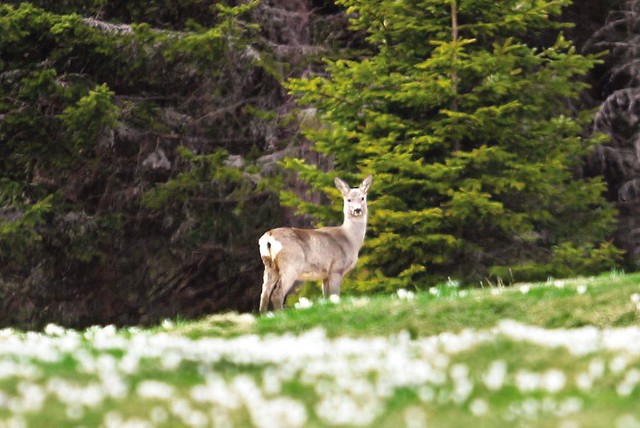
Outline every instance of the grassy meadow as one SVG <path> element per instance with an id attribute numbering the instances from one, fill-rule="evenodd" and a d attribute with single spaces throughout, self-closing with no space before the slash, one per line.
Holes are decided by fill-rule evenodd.
<path id="1" fill-rule="evenodd" d="M 604 276 L 468 290 L 452 282 L 418 293 L 402 290 L 394 294 L 365 297 L 343 297 L 340 301 L 302 300 L 287 310 L 262 317 L 246 314 L 222 314 L 195 321 L 168 321 L 153 329 L 97 327 L 78 332 L 50 324 L 43 332 L 22 332 L 11 329 L 0 330 L 0 427 L 315 427 L 336 426 L 415 427 L 508 426 L 537 427 L 640 427 L 640 274 L 627 275 L 615 272 Z"/>

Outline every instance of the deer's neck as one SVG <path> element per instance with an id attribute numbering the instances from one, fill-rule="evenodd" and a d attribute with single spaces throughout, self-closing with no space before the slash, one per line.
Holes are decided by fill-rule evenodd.
<path id="1" fill-rule="evenodd" d="M 359 250 L 363 245 L 366 232 L 367 222 L 367 216 L 366 214 L 360 217 L 346 217 L 342 226 L 346 235 L 352 243 L 356 246 L 356 250 Z"/>

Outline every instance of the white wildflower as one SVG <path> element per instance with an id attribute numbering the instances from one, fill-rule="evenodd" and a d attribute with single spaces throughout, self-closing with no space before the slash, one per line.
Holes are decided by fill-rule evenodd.
<path id="1" fill-rule="evenodd" d="M 111 411 L 104 416 L 102 425 L 106 428 L 154 428 L 153 423 L 150 421 L 138 418 L 124 419 L 119 413 L 115 411 Z"/>
<path id="2" fill-rule="evenodd" d="M 84 410 L 82 406 L 76 405 L 72 405 L 67 407 L 65 412 L 67 417 L 72 420 L 77 420 L 81 419 L 84 415 Z"/>
<path id="3" fill-rule="evenodd" d="M 210 413 L 211 421 L 211 426 L 217 428 L 234 428 L 235 424 L 232 421 L 228 413 L 217 408 L 213 408 Z"/>
<path id="4" fill-rule="evenodd" d="M 369 301 L 370 300 L 366 297 L 363 296 L 359 297 L 352 298 L 351 302 L 354 307 L 359 308 L 368 305 Z"/>
<path id="5" fill-rule="evenodd" d="M 268 394 L 275 395 L 280 393 L 281 389 L 281 382 L 277 372 L 275 369 L 265 369 L 263 373 L 263 390 Z"/>
<path id="6" fill-rule="evenodd" d="M 527 398 L 522 402 L 522 406 L 521 408 L 524 414 L 528 417 L 532 418 L 537 416 L 540 411 L 541 405 L 539 401 L 533 398 Z"/>
<path id="7" fill-rule="evenodd" d="M 447 287 L 456 288 L 457 288 L 460 286 L 460 282 L 458 280 L 454 280 L 450 277 L 448 277 L 446 284 Z"/>
<path id="8" fill-rule="evenodd" d="M 406 428 L 426 428 L 428 425 L 427 420 L 427 416 L 424 410 L 417 406 L 412 406 L 404 409 L 404 419 Z"/>
<path id="9" fill-rule="evenodd" d="M 422 402 L 431 402 L 433 401 L 435 397 L 435 393 L 434 389 L 426 385 L 422 385 L 418 390 L 418 396 Z"/>
<path id="10" fill-rule="evenodd" d="M 597 328 L 590 326 L 570 330 L 558 329 L 545 329 L 540 327 L 524 325 L 510 320 L 501 320 L 498 325 L 498 331 L 513 340 L 524 341 L 541 346 L 548 347 L 564 347 L 575 355 L 584 355 L 596 351 L 600 345 L 600 332 Z"/>
<path id="11" fill-rule="evenodd" d="M 260 414 L 259 421 L 254 420 L 256 426 L 268 428 L 270 427 L 277 428 L 295 428 L 304 426 L 308 418 L 306 408 L 302 403 L 290 398 L 279 397 L 265 402 L 264 411 Z"/>
<path id="12" fill-rule="evenodd" d="M 541 388 L 546 391 L 550 393 L 557 393 L 562 390 L 565 386 L 566 382 L 566 377 L 562 371 L 555 369 L 550 369 L 542 375 L 541 380 Z"/>
<path id="13" fill-rule="evenodd" d="M 123 419 L 119 412 L 113 411 L 111 411 L 106 414 L 105 414 L 103 418 L 102 425 L 108 428 L 114 427 L 113 428 L 121 426 L 123 422 Z"/>
<path id="14" fill-rule="evenodd" d="M 305 297 L 300 297 L 300 298 L 296 304 L 294 305 L 296 309 L 306 309 L 312 307 L 313 305 L 312 301 Z"/>
<path id="15" fill-rule="evenodd" d="M 582 284 L 577 286 L 576 290 L 579 295 L 583 295 L 586 293 L 587 289 L 587 285 Z"/>
<path id="16" fill-rule="evenodd" d="M 456 364 L 451 367 L 450 373 L 453 380 L 459 380 L 468 378 L 469 370 L 468 366 L 464 364 Z"/>
<path id="17" fill-rule="evenodd" d="M 16 332 L 13 328 L 3 328 L 1 329 L 0 330 L 0 338 L 10 338 L 15 336 Z"/>
<path id="18" fill-rule="evenodd" d="M 519 370 L 516 374 L 515 380 L 517 388 L 522 392 L 530 392 L 535 391 L 540 389 L 541 380 L 541 376 L 539 374 L 525 370 Z"/>
<path id="19" fill-rule="evenodd" d="M 22 415 L 15 415 L 6 420 L 6 424 L 2 426 L 9 428 L 27 428 L 28 426 L 27 422 Z"/>
<path id="20" fill-rule="evenodd" d="M 576 397 L 569 397 L 561 402 L 560 403 L 557 412 L 557 416 L 564 417 L 570 415 L 575 414 L 579 412 L 583 409 L 583 403 L 581 399 Z"/>
<path id="21" fill-rule="evenodd" d="M 46 397 L 46 391 L 42 386 L 28 381 L 22 381 L 17 384 L 17 389 L 21 396 L 19 401 L 14 401 L 15 406 L 19 407 L 18 413 L 27 412 L 39 412 L 43 407 Z"/>
<path id="22" fill-rule="evenodd" d="M 102 389 L 106 394 L 106 395 L 116 399 L 122 399 L 127 395 L 128 391 L 128 387 L 124 379 L 119 375 L 113 372 L 109 373 L 100 373 L 100 378 Z"/>
<path id="23" fill-rule="evenodd" d="M 161 361 L 161 365 L 164 370 L 169 371 L 174 371 L 179 367 L 182 362 L 182 357 L 180 353 L 176 352 L 166 352 L 162 357 Z"/>
<path id="24" fill-rule="evenodd" d="M 469 367 L 463 364 L 457 364 L 452 367 L 450 373 L 454 384 L 453 386 L 452 397 L 453 401 L 459 404 L 467 400 L 473 390 L 474 384 L 470 380 L 468 376 L 469 374 Z"/>
<path id="25" fill-rule="evenodd" d="M 469 409 L 474 416 L 478 417 L 486 415 L 489 411 L 489 406 L 486 400 L 477 398 L 479 399 L 475 399 L 469 404 Z"/>
<path id="26" fill-rule="evenodd" d="M 242 314 L 237 314 L 235 317 L 236 322 L 240 324 L 250 325 L 255 323 L 256 322 L 256 318 L 253 314 L 249 313 L 240 313 Z"/>
<path id="27" fill-rule="evenodd" d="M 102 334 L 105 336 L 111 336 L 115 335 L 117 331 L 115 326 L 113 325 L 107 325 L 102 328 Z"/>
<path id="28" fill-rule="evenodd" d="M 629 362 L 627 357 L 622 355 L 618 355 L 613 358 L 609 364 L 609 368 L 613 374 L 621 374 L 626 368 Z"/>
<path id="29" fill-rule="evenodd" d="M 579 389 L 584 392 L 587 392 L 592 389 L 593 383 L 593 378 L 587 373 L 582 372 L 584 373 L 579 373 L 576 377 L 576 384 Z"/>
<path id="30" fill-rule="evenodd" d="M 399 299 L 404 300 L 410 300 L 414 299 L 414 293 L 403 288 L 397 290 L 397 295 Z"/>
<path id="31" fill-rule="evenodd" d="M 21 378 L 27 380 L 34 380 L 38 378 L 42 375 L 41 370 L 36 366 L 28 362 L 17 362 L 10 359 L 4 359 L 0 358 L 0 380 L 10 378 Z"/>
<path id="32" fill-rule="evenodd" d="M 617 386 L 616 391 L 618 395 L 624 397 L 629 396 L 633 392 L 637 385 L 640 381 L 640 370 L 634 368 L 628 371 L 625 376 L 621 383 Z"/>
<path id="33" fill-rule="evenodd" d="M 171 385 L 167 383 L 159 381 L 153 380 L 144 380 L 139 383 L 136 388 L 136 394 L 142 398 L 147 399 L 170 400 L 174 398 L 175 392 L 175 388 Z"/>
<path id="34" fill-rule="evenodd" d="M 65 329 L 62 327 L 58 325 L 52 323 L 48 324 L 47 324 L 44 330 L 45 334 L 46 334 L 50 336 L 63 336 L 65 333 Z"/>
<path id="35" fill-rule="evenodd" d="M 492 363 L 487 371 L 483 377 L 483 381 L 485 385 L 488 389 L 492 391 L 496 391 L 502 388 L 505 382 L 507 373 L 507 365 L 505 361 L 501 360 L 497 360 Z"/>
<path id="36" fill-rule="evenodd" d="M 628 397 L 633 391 L 633 386 L 627 383 L 623 382 L 616 387 L 616 391 L 619 396 L 624 397 Z"/>
<path id="37" fill-rule="evenodd" d="M 166 423 L 167 423 L 169 416 L 168 412 L 163 407 L 159 406 L 155 406 L 151 409 L 150 414 L 150 419 L 154 424 L 158 425 L 162 425 Z"/>
<path id="38" fill-rule="evenodd" d="M 636 428 L 640 427 L 640 422 L 635 415 L 631 414 L 624 414 L 617 418 L 615 422 L 615 428 Z"/>
<path id="39" fill-rule="evenodd" d="M 131 375 L 137 372 L 139 368 L 140 364 L 140 355 L 136 353 L 128 353 L 123 356 L 118 365 L 120 370 L 125 373 Z"/>
<path id="40" fill-rule="evenodd" d="M 203 426 L 207 425 L 208 419 L 205 414 L 192 408 L 189 401 L 181 398 L 177 399 L 174 398 L 170 405 L 170 411 L 186 425 L 193 426 Z"/>
<path id="41" fill-rule="evenodd" d="M 588 372 L 590 376 L 595 379 L 600 378 L 605 374 L 606 365 L 604 360 L 600 358 L 596 358 L 589 362 Z"/>
<path id="42" fill-rule="evenodd" d="M 95 407 L 101 404 L 105 398 L 105 394 L 101 387 L 101 385 L 97 384 L 90 384 L 82 388 L 81 396 L 78 400 L 78 403 L 88 407 Z"/>
<path id="43" fill-rule="evenodd" d="M 557 401 L 551 397 L 547 396 L 542 399 L 541 404 L 541 410 L 543 413 L 551 415 L 552 414 L 556 414 L 559 406 Z"/>
<path id="44" fill-rule="evenodd" d="M 340 296 L 335 294 L 331 294 L 329 297 L 329 301 L 334 304 L 336 304 L 340 303 Z"/>
<path id="45" fill-rule="evenodd" d="M 240 375 L 235 377 L 231 385 L 231 390 L 236 394 L 246 403 L 258 402 L 262 402 L 263 400 L 262 394 L 254 379 L 246 375 Z"/>
<path id="46" fill-rule="evenodd" d="M 205 384 L 194 386 L 191 391 L 191 398 L 197 402 L 204 403 L 212 403 L 233 410 L 239 408 L 241 403 L 237 394 L 229 388 L 226 382 L 221 376 L 216 375 L 208 377 Z"/>
<path id="47" fill-rule="evenodd" d="M 343 425 L 366 426 L 371 425 L 382 409 L 382 407 L 375 397 L 370 397 L 360 400 L 345 394 L 333 394 L 324 397 L 318 402 L 315 409 L 318 416 L 323 422 L 332 425 Z"/>
<path id="48" fill-rule="evenodd" d="M 205 427 L 209 426 L 209 419 L 205 413 L 201 411 L 197 410 L 193 410 L 182 418 L 183 422 L 187 425 L 196 428 L 201 427 Z"/>

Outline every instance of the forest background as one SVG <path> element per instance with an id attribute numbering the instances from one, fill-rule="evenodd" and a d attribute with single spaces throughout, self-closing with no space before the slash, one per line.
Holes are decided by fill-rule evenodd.
<path id="1" fill-rule="evenodd" d="M 356 184 L 364 174 L 374 173 L 369 234 L 360 265 L 344 286 L 351 293 L 425 287 L 452 279 L 471 286 L 595 273 L 614 268 L 637 270 L 640 230 L 637 226 L 640 176 L 638 49 L 640 3 L 635 1 L 500 1 L 470 0 L 376 1 L 264 0 L 259 2 L 66 0 L 25 2 L 3 1 L 0 8 L 0 324 L 34 329 L 51 321 L 74 328 L 95 324 L 149 324 L 168 317 L 192 317 L 224 310 L 252 311 L 257 307 L 262 268 L 255 243 L 262 232 L 274 226 L 332 224 L 340 221 L 340 204 L 331 183 L 336 174 Z"/>

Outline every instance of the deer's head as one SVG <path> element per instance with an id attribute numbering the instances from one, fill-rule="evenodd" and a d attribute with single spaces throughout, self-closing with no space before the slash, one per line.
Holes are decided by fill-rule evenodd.
<path id="1" fill-rule="evenodd" d="M 358 188 L 350 188 L 349 185 L 336 176 L 335 183 L 336 187 L 342 194 L 344 202 L 344 211 L 345 217 L 362 217 L 367 215 L 367 194 L 372 182 L 373 177 L 369 174 L 362 182 Z"/>

